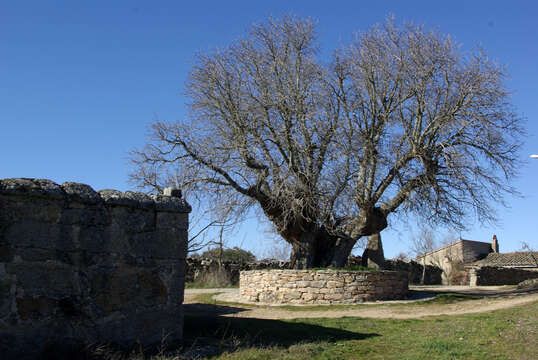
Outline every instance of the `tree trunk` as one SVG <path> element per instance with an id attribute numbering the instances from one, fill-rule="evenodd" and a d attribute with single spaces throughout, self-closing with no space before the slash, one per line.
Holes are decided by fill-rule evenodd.
<path id="1" fill-rule="evenodd" d="M 340 238 L 331 234 L 323 227 L 319 227 L 314 223 L 303 222 L 301 223 L 289 224 L 280 234 L 286 241 L 292 245 L 292 252 L 290 258 L 292 268 L 301 269 L 320 267 L 344 267 L 351 252 L 353 247 L 359 238 L 381 232 L 387 225 L 386 215 L 378 208 L 372 208 L 363 210 L 363 215 L 351 223 L 347 233 L 351 234 L 350 238 Z M 268 210 L 263 210 L 269 215 Z"/>
<path id="2" fill-rule="evenodd" d="M 335 237 L 322 230 L 313 232 L 303 233 L 296 241 L 292 242 L 292 251 L 290 259 L 292 268 L 297 269 L 303 269 L 319 267 L 344 267 L 356 241 L 352 241 Z"/>

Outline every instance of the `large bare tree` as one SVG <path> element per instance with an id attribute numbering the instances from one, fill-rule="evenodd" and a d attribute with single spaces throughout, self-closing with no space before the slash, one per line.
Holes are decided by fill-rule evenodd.
<path id="1" fill-rule="evenodd" d="M 152 127 L 152 136 L 146 147 L 132 153 L 136 168 L 131 176 L 142 186 L 158 186 L 161 173 L 172 172 L 186 192 L 208 199 L 208 204 L 220 209 L 233 209 L 238 214 L 254 206 L 292 246 L 291 259 L 295 267 L 342 266 L 359 238 L 379 232 L 387 227 L 387 215 L 413 213 L 431 222 L 463 226 L 467 214 L 476 215 L 481 222 L 495 219 L 493 205 L 503 201 L 503 194 L 515 192 L 508 182 L 517 172 L 517 153 L 523 133 L 522 120 L 514 111 L 504 84 L 505 72 L 479 49 L 465 54 L 448 36 L 410 24 L 397 25 L 392 19 L 356 36 L 352 44 L 335 51 L 331 61 L 320 61 L 314 23 L 310 20 L 288 17 L 252 26 L 245 38 L 211 53 L 197 55 L 186 88 L 190 108 L 189 119 L 176 123 L 156 122 Z"/>

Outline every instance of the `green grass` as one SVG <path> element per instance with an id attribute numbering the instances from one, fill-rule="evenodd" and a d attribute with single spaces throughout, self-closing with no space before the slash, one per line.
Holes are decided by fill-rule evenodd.
<path id="1" fill-rule="evenodd" d="M 351 317 L 333 319 L 325 318 L 282 320 L 266 320 L 231 317 L 186 317 L 184 334 L 189 339 L 212 339 L 219 355 L 213 359 L 296 359 L 300 360 L 335 359 L 425 359 L 429 360 L 448 359 L 538 359 L 538 301 L 530 304 L 493 312 L 449 317 L 445 316 L 422 319 L 401 320 L 389 319 L 370 319 Z"/>

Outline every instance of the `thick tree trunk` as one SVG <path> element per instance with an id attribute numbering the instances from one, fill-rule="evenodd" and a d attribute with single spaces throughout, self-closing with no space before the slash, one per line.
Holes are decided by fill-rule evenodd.
<path id="1" fill-rule="evenodd" d="M 296 241 L 292 242 L 292 251 L 290 259 L 292 267 L 296 269 L 302 269 L 320 267 L 344 267 L 356 241 L 352 241 L 339 238 L 330 235 L 325 231 L 320 230 L 313 232 L 303 233 Z"/>
<path id="2" fill-rule="evenodd" d="M 289 226 L 286 231 L 281 233 L 284 239 L 292 245 L 292 251 L 290 259 L 293 268 L 300 269 L 318 267 L 344 267 L 355 243 L 360 237 L 375 234 L 387 227 L 387 222 L 386 215 L 378 208 L 373 208 L 362 211 L 362 215 L 349 225 L 347 232 L 353 240 L 346 239 L 337 237 L 328 233 L 324 228 L 320 228 L 312 224 L 302 224 L 302 226 Z"/>

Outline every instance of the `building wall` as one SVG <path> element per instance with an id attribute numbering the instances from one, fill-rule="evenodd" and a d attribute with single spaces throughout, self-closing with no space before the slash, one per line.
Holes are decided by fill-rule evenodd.
<path id="1" fill-rule="evenodd" d="M 470 263 L 483 258 L 492 251 L 491 244 L 487 243 L 467 240 L 463 239 L 428 253 L 422 257 L 418 257 L 417 260 L 420 263 L 426 262 L 424 264 L 436 266 L 442 269 L 442 284 L 452 284 L 454 278 L 461 279 L 467 284 L 466 280 L 469 276 L 463 276 L 465 271 L 461 266 L 461 264 Z M 463 274 L 456 274 L 460 272 Z"/>
<path id="2" fill-rule="evenodd" d="M 471 241 L 465 241 L 465 239 L 462 243 L 463 247 L 463 255 L 462 255 L 464 263 L 468 263 L 476 261 L 481 259 L 487 256 L 492 251 L 492 245 L 488 243 L 483 242 Z"/>
<path id="3" fill-rule="evenodd" d="M 0 353 L 3 359 L 43 358 L 49 353 L 57 357 L 79 349 L 86 344 L 112 343 L 124 348 L 139 343 L 144 346 L 159 343 L 164 333 L 172 341 L 181 341 L 183 320 L 181 305 L 183 300 L 184 268 L 187 245 L 188 214 L 190 207 L 180 198 L 168 196 L 149 197 L 141 193 L 112 191 L 96 192 L 85 184 L 65 183 L 60 186 L 49 180 L 25 179 L 0 179 Z"/>

